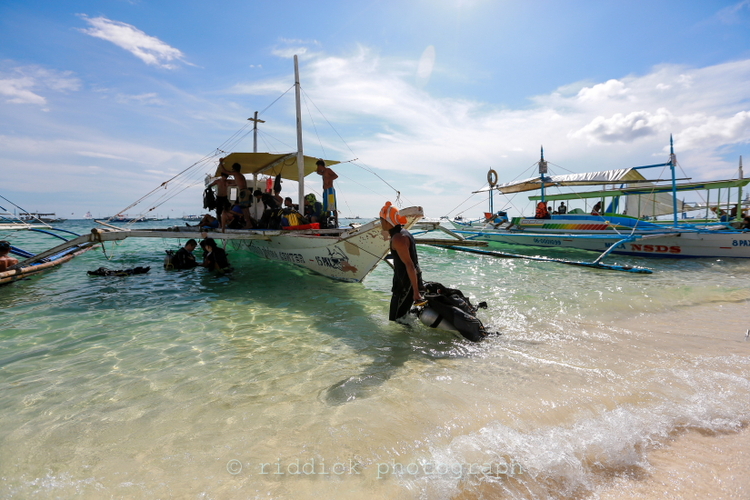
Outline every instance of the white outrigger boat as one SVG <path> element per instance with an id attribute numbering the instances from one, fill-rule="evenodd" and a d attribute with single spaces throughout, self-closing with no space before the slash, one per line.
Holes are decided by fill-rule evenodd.
<path id="1" fill-rule="evenodd" d="M 11 283 L 46 270 L 54 268 L 95 247 L 95 243 L 89 241 L 87 236 L 83 240 L 72 244 L 64 235 L 81 236 L 71 231 L 53 227 L 46 223 L 34 224 L 22 220 L 8 211 L 0 212 L 0 230 L 6 230 L 11 232 L 22 231 L 31 231 L 48 235 L 57 238 L 62 239 L 65 243 L 56 247 L 55 250 L 36 255 L 26 250 L 10 245 L 9 253 L 21 258 L 18 263 L 0 272 L 0 285 Z M 3 200 L 10 201 L 4 197 L 0 196 Z"/>
<path id="2" fill-rule="evenodd" d="M 545 204 L 559 200 L 592 199 L 604 200 L 611 197 L 610 209 L 599 215 L 580 213 L 550 214 L 549 218 L 516 217 L 506 224 L 488 223 L 482 228 L 459 228 L 454 231 L 469 239 L 535 247 L 582 249 L 606 254 L 611 253 L 643 257 L 697 258 L 750 258 L 750 231 L 735 229 L 730 221 L 692 221 L 678 218 L 678 214 L 687 209 L 677 198 L 677 193 L 683 191 L 737 188 L 741 207 L 742 189 L 750 180 L 743 178 L 740 160 L 740 179 L 694 183 L 678 183 L 675 174 L 676 159 L 670 138 L 671 151 L 669 161 L 662 164 L 581 174 L 547 176 L 547 166 L 543 153 L 539 162 L 539 177 L 506 184 L 491 184 L 489 188 L 477 192 L 495 191 L 505 194 L 536 190 L 541 190 L 541 195 L 528 198 Z M 647 205 L 656 205 L 655 197 L 669 198 L 671 222 L 651 220 L 615 213 L 619 198 L 624 196 L 632 197 L 636 201 L 631 206 L 637 208 L 641 197 L 648 197 Z M 588 186 L 592 185 L 620 185 L 625 187 L 588 192 L 547 195 L 545 189 L 560 186 Z M 670 184 L 660 185 L 643 177 L 638 170 L 653 167 L 670 167 L 672 176 Z M 739 227 L 739 217 L 733 223 Z"/>
<path id="3" fill-rule="evenodd" d="M 94 228 L 91 234 L 82 236 L 34 257 L 38 259 L 60 251 L 61 247 L 79 244 L 84 242 L 97 243 L 123 240 L 127 238 L 146 238 L 201 239 L 209 237 L 231 246 L 234 251 L 246 251 L 263 258 L 296 265 L 336 280 L 351 282 L 361 282 L 389 252 L 389 242 L 383 235 L 379 219 L 357 227 L 330 229 L 280 230 L 245 230 L 205 231 L 200 228 L 180 226 L 166 229 L 125 229 L 103 223 L 104 228 Z M 315 162 L 319 159 L 303 155 L 300 104 L 300 88 L 297 56 L 294 56 L 297 119 L 297 151 L 287 154 L 276 154 L 260 152 L 246 153 L 229 153 L 224 160 L 226 165 L 240 164 L 244 175 L 253 175 L 255 181 L 259 175 L 278 175 L 299 183 L 299 206 L 304 207 L 304 178 L 316 170 Z M 405 227 L 410 227 L 424 216 L 422 207 L 407 207 L 399 211 L 408 221 Z"/>

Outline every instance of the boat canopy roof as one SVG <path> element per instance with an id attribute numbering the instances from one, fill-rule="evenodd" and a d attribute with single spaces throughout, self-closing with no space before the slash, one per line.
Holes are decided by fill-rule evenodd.
<path id="1" fill-rule="evenodd" d="M 634 168 L 619 169 L 585 173 L 544 176 L 544 187 L 567 186 L 578 186 L 591 185 L 614 184 L 636 182 L 642 182 L 648 180 Z M 506 194 L 536 190 L 541 189 L 542 185 L 540 176 L 519 181 L 497 185 L 493 188 L 485 188 L 476 192 L 487 192 L 494 189 L 501 193 Z"/>
<path id="2" fill-rule="evenodd" d="M 297 162 L 297 153 L 270 153 L 260 152 L 252 153 L 235 152 L 227 155 L 224 160 L 224 165 L 231 170 L 231 166 L 235 163 L 241 164 L 241 173 L 248 175 L 258 175 L 262 174 L 273 176 L 280 174 L 285 179 L 295 181 L 299 181 L 299 176 Z M 316 162 L 320 159 L 315 157 L 304 156 L 304 175 L 306 176 L 316 171 Z M 338 161 L 324 160 L 327 166 L 338 164 Z M 218 166 L 213 176 L 218 177 L 221 172 Z"/>
<path id="3" fill-rule="evenodd" d="M 545 200 L 553 201 L 558 200 L 567 200 L 573 198 L 597 198 L 618 196 L 639 195 L 650 195 L 658 193 L 670 193 L 674 190 L 671 184 L 665 185 L 650 185 L 609 190 L 601 190 L 586 192 L 580 192 L 549 195 L 545 195 Z M 731 179 L 729 180 L 722 180 L 702 182 L 682 183 L 676 185 L 676 191 L 691 191 L 717 189 L 743 187 L 750 183 L 750 179 Z M 529 200 L 537 200 L 541 199 L 541 195 L 529 196 Z"/>

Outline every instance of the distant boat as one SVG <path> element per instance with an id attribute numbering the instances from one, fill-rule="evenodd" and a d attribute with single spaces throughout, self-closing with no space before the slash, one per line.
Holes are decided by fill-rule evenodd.
<path id="1" fill-rule="evenodd" d="M 164 220 L 163 218 L 142 216 L 131 217 L 126 214 L 117 214 L 117 215 L 105 218 L 106 221 L 111 222 L 125 223 L 146 222 L 151 222 Z"/>
<path id="2" fill-rule="evenodd" d="M 199 215 L 186 215 L 182 217 L 182 220 L 189 221 L 199 221 L 203 218 Z"/>
<path id="3" fill-rule="evenodd" d="M 91 220 L 89 219 L 93 219 L 93 217 L 90 211 L 87 211 L 85 215 L 84 214 L 84 219 Z"/>
<path id="4" fill-rule="evenodd" d="M 46 213 L 32 212 L 30 213 L 23 213 L 19 215 L 19 220 L 26 222 L 40 222 L 49 224 L 54 223 L 58 223 L 66 221 L 67 219 L 61 217 L 57 217 L 55 213 Z"/>
<path id="5" fill-rule="evenodd" d="M 42 225 L 35 225 L 23 220 L 19 219 L 19 217 L 9 212 L 0 212 L 0 229 L 4 230 L 11 229 L 29 229 L 33 227 L 47 227 Z"/>

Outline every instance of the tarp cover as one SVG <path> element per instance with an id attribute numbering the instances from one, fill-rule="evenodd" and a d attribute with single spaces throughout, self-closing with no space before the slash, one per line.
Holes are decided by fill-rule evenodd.
<path id="1" fill-rule="evenodd" d="M 297 153 L 246 153 L 237 152 L 228 154 L 223 161 L 226 168 L 231 170 L 233 164 L 238 163 L 242 166 L 241 173 L 248 175 L 258 175 L 262 174 L 271 176 L 275 176 L 280 173 L 283 179 L 298 181 Z M 316 171 L 316 162 L 320 159 L 314 157 L 304 156 L 304 171 L 306 176 Z M 338 161 L 324 160 L 327 166 L 338 164 Z M 220 173 L 218 166 L 214 176 L 218 176 Z"/>
<path id="2" fill-rule="evenodd" d="M 595 172 L 572 174 L 545 176 L 544 187 L 565 186 L 576 186 L 633 182 L 646 180 L 635 168 L 619 169 Z M 519 181 L 497 185 L 494 189 L 505 194 L 537 190 L 541 188 L 541 181 L 540 177 L 536 177 Z M 491 188 L 486 188 L 476 192 L 487 192 Z"/>

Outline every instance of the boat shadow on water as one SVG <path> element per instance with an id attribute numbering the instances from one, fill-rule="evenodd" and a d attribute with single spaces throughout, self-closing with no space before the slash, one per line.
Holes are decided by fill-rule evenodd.
<path id="1" fill-rule="evenodd" d="M 264 356 L 269 345 L 277 347 L 280 356 L 286 349 L 290 365 L 299 359 L 302 366 L 310 361 L 303 358 L 316 357 L 327 363 L 317 398 L 324 404 L 334 406 L 379 394 L 381 386 L 412 362 L 429 364 L 441 359 L 462 358 L 472 355 L 479 347 L 471 342 L 454 337 L 450 332 L 426 328 L 415 318 L 406 325 L 387 320 L 390 295 L 369 288 L 360 284 L 337 282 L 304 270 L 247 256 L 225 284 L 227 290 L 221 294 L 226 299 L 227 295 L 233 296 L 229 304 L 217 305 L 223 315 L 225 308 L 252 310 L 255 324 L 238 329 L 230 326 L 223 332 L 230 338 L 241 356 Z M 266 321 L 283 317 L 289 319 L 277 329 Z M 329 384 L 330 380 L 339 377 L 339 381 Z M 283 339 L 284 335 L 293 335 L 292 339 Z"/>

